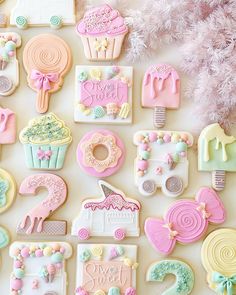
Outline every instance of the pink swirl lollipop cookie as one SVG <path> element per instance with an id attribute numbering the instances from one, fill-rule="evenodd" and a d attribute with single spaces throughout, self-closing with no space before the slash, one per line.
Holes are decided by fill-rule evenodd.
<path id="1" fill-rule="evenodd" d="M 77 152 L 77 160 L 80 166 L 89 174 L 96 177 L 106 177 L 111 175 L 118 171 L 124 163 L 125 155 L 125 147 L 123 143 L 119 137 L 111 131 L 107 130 L 98 130 L 86 133 L 81 140 L 78 145 Z M 101 149 L 101 152 L 98 151 Z"/>
<path id="2" fill-rule="evenodd" d="M 165 255 L 171 254 L 174 249 L 176 242 L 187 244 L 197 241 L 206 233 L 209 223 L 220 224 L 224 222 L 226 214 L 223 204 L 215 191 L 206 187 L 200 189 L 195 198 L 195 200 L 180 200 L 176 202 L 171 206 L 163 219 L 151 218 L 146 219 L 145 224 L 145 232 L 149 241 L 157 251 Z"/>

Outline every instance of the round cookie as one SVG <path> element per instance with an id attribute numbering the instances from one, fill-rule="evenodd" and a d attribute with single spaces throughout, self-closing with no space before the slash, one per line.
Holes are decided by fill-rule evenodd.
<path id="1" fill-rule="evenodd" d="M 16 184 L 14 179 L 12 175 L 9 174 L 6 170 L 0 169 L 0 214 L 4 212 L 9 209 L 9 208 L 12 204 L 15 198 L 16 194 Z"/>
<path id="2" fill-rule="evenodd" d="M 90 132 L 84 135 L 78 145 L 77 152 L 77 160 L 80 166 L 89 174 L 96 177 L 106 177 L 112 175 L 118 171 L 124 163 L 125 155 L 125 147 L 121 139 L 117 135 L 110 131 L 102 129 Z M 106 150 L 105 151 L 106 154 L 105 157 L 100 159 L 96 153 L 96 148 L 101 147 Z"/>

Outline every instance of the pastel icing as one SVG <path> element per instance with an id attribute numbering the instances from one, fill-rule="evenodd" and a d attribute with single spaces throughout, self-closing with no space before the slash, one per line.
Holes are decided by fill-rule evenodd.
<path id="1" fill-rule="evenodd" d="M 236 253 L 235 249 L 236 237 L 236 230 L 232 228 L 221 228 L 223 229 L 218 229 L 209 234 L 203 243 L 201 253 L 202 263 L 204 267 L 207 272 L 207 280 L 210 288 L 218 294 L 226 294 L 224 295 L 236 294 Z"/>
<path id="2" fill-rule="evenodd" d="M 87 11 L 82 19 L 77 26 L 77 30 L 79 34 L 85 35 L 98 36 L 105 35 L 110 36 L 114 36 L 127 33 L 128 29 L 124 22 L 124 18 L 120 14 L 118 10 L 114 9 L 106 4 L 91 9 Z"/>
<path id="3" fill-rule="evenodd" d="M 169 259 L 171 260 L 164 260 L 157 262 L 153 263 L 149 268 L 146 275 L 146 280 L 149 282 L 163 282 L 166 276 L 172 274 L 176 276 L 176 281 L 174 285 L 170 288 L 162 293 L 162 295 L 176 295 L 178 294 L 183 295 L 187 295 L 191 293 L 194 286 L 194 274 L 192 270 L 189 265 L 179 260 L 175 260 Z"/>
<path id="4" fill-rule="evenodd" d="M 9 188 L 9 184 L 8 180 L 0 178 L 0 207 L 4 207 L 6 205 L 7 201 L 7 192 Z"/>
<path id="5" fill-rule="evenodd" d="M 0 108 L 0 144 L 11 144 L 15 142 L 16 138 L 16 118 L 14 112 L 13 112 L 9 109 Z"/>
<path id="6" fill-rule="evenodd" d="M 216 192 L 210 188 L 204 187 L 199 190 L 194 200 L 180 200 L 175 202 L 169 209 L 163 219 L 151 218 L 146 219 L 145 224 L 145 232 L 149 241 L 157 251 L 165 255 L 171 254 L 174 249 L 177 242 L 184 244 L 192 243 L 198 241 L 206 233 L 209 223 L 220 224 L 224 222 L 226 217 L 225 209 L 223 204 Z"/>
<path id="7" fill-rule="evenodd" d="M 0 169 L 0 214 L 1 214 L 10 208 L 15 199 L 16 193 L 16 187 L 15 180 L 12 175 L 7 172 L 6 170 Z"/>
<path id="8" fill-rule="evenodd" d="M 0 227 L 0 249 L 5 248 L 7 245 L 8 247 L 9 241 L 10 243 L 10 238 L 9 234 L 7 230 L 1 226 Z"/>

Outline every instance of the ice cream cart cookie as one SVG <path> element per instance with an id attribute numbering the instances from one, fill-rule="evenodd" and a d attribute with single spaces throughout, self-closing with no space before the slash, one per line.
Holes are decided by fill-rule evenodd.
<path id="1" fill-rule="evenodd" d="M 10 247 L 9 253 L 10 257 L 14 259 L 13 265 L 13 269 L 10 280 L 10 294 L 12 295 L 16 294 L 27 295 L 67 295 L 67 285 L 66 260 L 70 258 L 72 254 L 72 248 L 69 243 L 61 242 L 28 242 L 14 242 Z"/>
<path id="2" fill-rule="evenodd" d="M 134 144 L 138 146 L 137 153 L 137 157 L 135 160 L 135 183 L 142 195 L 147 196 L 153 195 L 159 186 L 165 195 L 172 197 L 176 197 L 180 195 L 188 185 L 188 178 L 189 162 L 187 156 L 187 149 L 193 145 L 193 137 L 189 132 L 171 131 L 160 131 L 144 130 L 142 131 L 138 131 L 134 136 Z"/>
<path id="3" fill-rule="evenodd" d="M 77 264 L 76 287 L 76 295 L 136 295 L 136 270 L 138 266 L 137 259 L 137 246 L 132 245 L 106 244 L 79 244 L 77 248 Z"/>
<path id="4" fill-rule="evenodd" d="M 21 46 L 21 37 L 17 33 L 9 32 L 0 32 L 0 96 L 7 96 L 11 95 L 19 84 L 19 65 L 18 61 L 16 57 L 16 49 Z"/>
<path id="5" fill-rule="evenodd" d="M 198 144 L 198 167 L 199 171 L 212 171 L 212 184 L 213 188 L 219 191 L 224 189 L 225 183 L 225 172 L 236 172 L 236 139 L 234 136 L 230 136 L 226 135 L 224 131 L 218 123 L 213 124 L 209 125 L 203 129 L 199 137 Z"/>
<path id="6" fill-rule="evenodd" d="M 122 124 L 127 124 L 132 123 L 132 91 L 133 69 L 132 67 L 122 66 L 112 66 L 76 66 L 76 95 L 74 116 L 75 122 L 93 123 L 97 124 L 101 123 Z"/>
<path id="7" fill-rule="evenodd" d="M 72 235 L 78 236 L 79 239 L 83 240 L 87 239 L 91 236 L 113 236 L 117 240 L 122 240 L 126 237 L 138 237 L 140 233 L 139 222 L 139 214 L 141 206 L 137 200 L 131 199 L 126 197 L 123 192 L 104 181 L 99 181 L 99 185 L 102 192 L 102 198 L 96 199 L 87 199 L 82 204 L 82 208 L 78 217 L 73 221 L 72 228 Z"/>
<path id="8" fill-rule="evenodd" d="M 178 109 L 180 104 L 180 78 L 178 74 L 175 69 L 171 66 L 166 64 L 157 64 L 149 67 L 144 76 L 142 87 L 142 107 L 150 108 L 154 108 L 154 127 L 160 128 L 165 125 L 166 115 L 166 109 Z"/>
<path id="9" fill-rule="evenodd" d="M 59 29 L 63 25 L 73 25 L 75 22 L 75 0 L 34 0 L 32 3 L 32 0 L 17 0 L 16 6 L 14 8 L 11 13 L 10 22 L 11 25 L 16 26 L 21 29 L 25 29 L 29 26 L 50 26 L 55 29 Z"/>

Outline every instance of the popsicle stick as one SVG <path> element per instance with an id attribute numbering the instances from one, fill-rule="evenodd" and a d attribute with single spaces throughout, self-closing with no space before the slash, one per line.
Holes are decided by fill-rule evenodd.
<path id="1" fill-rule="evenodd" d="M 217 191 L 222 191 L 224 189 L 225 185 L 225 171 L 223 170 L 217 170 L 212 172 L 212 184 L 213 188 Z"/>
<path id="2" fill-rule="evenodd" d="M 49 103 L 49 95 L 48 91 L 45 91 L 42 89 L 38 91 L 36 104 L 36 108 L 39 113 L 46 113 L 48 109 Z"/>
<path id="3" fill-rule="evenodd" d="M 154 108 L 154 127 L 156 128 L 160 128 L 164 127 L 166 119 L 166 108 L 164 107 L 158 106 Z"/>

